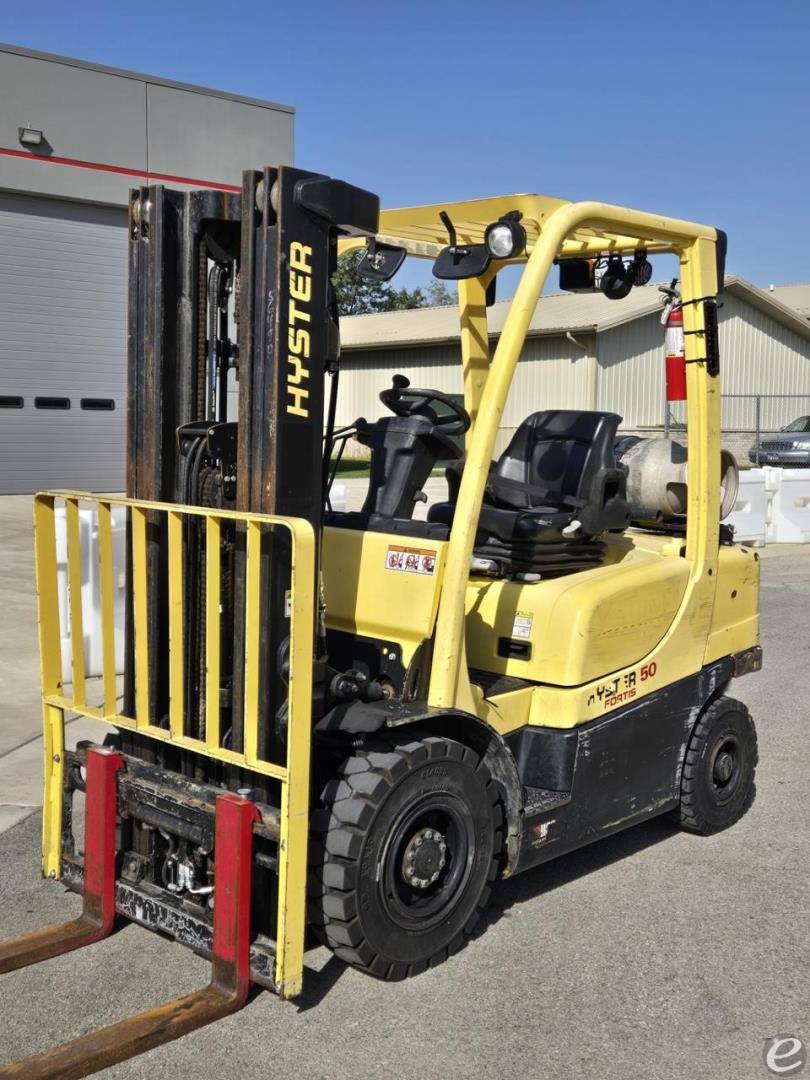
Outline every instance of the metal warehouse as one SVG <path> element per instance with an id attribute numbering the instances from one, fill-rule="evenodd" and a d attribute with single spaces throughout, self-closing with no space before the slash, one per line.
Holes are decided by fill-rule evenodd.
<path id="1" fill-rule="evenodd" d="M 293 151 L 293 112 L 292 108 L 0 44 L 0 284 L 0 493 L 29 492 L 47 485 L 119 491 L 124 485 L 126 346 L 127 212 L 129 188 L 154 181 L 177 187 L 208 187 L 239 192 L 242 169 L 258 162 L 291 163 Z"/>
<path id="2" fill-rule="evenodd" d="M 582 408 L 614 411 L 623 416 L 623 431 L 660 430 L 664 422 L 664 375 L 660 293 L 653 285 L 635 289 L 622 301 L 610 301 L 600 293 L 547 295 L 538 302 L 501 426 L 496 451 L 500 454 L 523 418 L 544 408 Z M 762 429 L 775 429 L 810 407 L 810 285 L 784 286 L 765 291 L 738 277 L 729 277 L 719 311 L 722 367 L 723 421 L 727 442 L 741 457 L 750 444 L 755 427 L 756 395 L 770 395 L 760 401 Z M 366 315 L 341 320 L 343 347 L 338 422 L 349 425 L 357 416 L 375 417 L 382 410 L 376 396 L 398 371 L 410 377 L 412 385 L 462 393 L 457 312 L 453 306 Z M 501 301 L 488 309 L 492 350 L 509 306 Z M 808 395 L 805 401 L 771 395 Z"/>

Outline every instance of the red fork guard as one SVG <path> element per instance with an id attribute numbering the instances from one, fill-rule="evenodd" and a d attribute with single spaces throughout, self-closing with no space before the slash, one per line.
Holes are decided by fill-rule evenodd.
<path id="1" fill-rule="evenodd" d="M 260 818 L 254 803 L 225 792 L 217 798 L 215 830 L 215 873 L 212 974 L 209 986 L 0 1069 L 0 1078 L 35 1080 L 75 1080 L 170 1041 L 244 1007 L 251 986 L 249 965 L 252 855 L 252 826 Z M 109 934 L 114 920 L 116 773 L 123 763 L 119 755 L 102 750 L 88 751 L 84 911 L 80 919 L 0 945 L 1 970 L 8 971 L 74 949 Z M 104 840 L 93 852 L 89 877 L 90 833 Z"/>

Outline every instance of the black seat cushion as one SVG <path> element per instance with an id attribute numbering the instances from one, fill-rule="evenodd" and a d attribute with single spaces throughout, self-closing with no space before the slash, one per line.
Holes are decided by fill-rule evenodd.
<path id="1" fill-rule="evenodd" d="M 553 507 L 536 507 L 529 511 L 518 512 L 484 504 L 480 512 L 477 543 L 484 543 L 489 536 L 506 542 L 515 540 L 524 541 L 550 541 L 562 539 L 562 529 L 570 523 L 572 512 Z M 432 505 L 428 512 L 428 521 L 451 526 L 456 506 L 448 501 Z"/>
<path id="2" fill-rule="evenodd" d="M 505 541 L 512 540 L 553 543 L 565 539 L 588 540 L 608 530 L 621 531 L 629 524 L 629 510 L 625 499 L 626 482 L 624 470 L 617 466 L 613 449 L 616 432 L 622 418 L 616 414 L 596 411 L 548 410 L 531 415 L 520 425 L 503 454 L 491 468 L 479 522 L 477 546 L 490 537 Z M 456 466 L 447 470 L 450 501 L 432 506 L 427 520 L 451 524 L 462 471 Z M 570 537 L 563 537 L 563 530 L 579 522 Z"/>

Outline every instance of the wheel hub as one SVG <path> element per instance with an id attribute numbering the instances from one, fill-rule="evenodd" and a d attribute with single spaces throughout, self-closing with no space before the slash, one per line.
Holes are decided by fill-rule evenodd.
<path id="1" fill-rule="evenodd" d="M 731 778 L 734 768 L 734 760 L 732 754 L 728 752 L 721 752 L 718 756 L 715 762 L 714 769 L 714 776 L 716 781 L 720 783 L 727 783 Z"/>
<path id="2" fill-rule="evenodd" d="M 405 848 L 402 860 L 402 875 L 407 883 L 416 889 L 426 889 L 437 881 L 446 863 L 447 847 L 444 835 L 436 829 L 425 827 L 414 833 Z"/>

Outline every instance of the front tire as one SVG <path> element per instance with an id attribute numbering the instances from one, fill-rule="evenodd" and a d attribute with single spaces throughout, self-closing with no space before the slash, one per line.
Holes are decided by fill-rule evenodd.
<path id="1" fill-rule="evenodd" d="M 679 807 L 672 813 L 676 823 L 686 830 L 705 835 L 717 832 L 730 826 L 740 819 L 753 803 L 755 795 L 755 773 L 758 757 L 756 729 L 748 709 L 740 702 L 728 697 L 720 697 L 705 709 L 694 728 L 688 744 L 682 771 Z"/>
<path id="2" fill-rule="evenodd" d="M 499 871 L 504 822 L 498 789 L 477 752 L 451 739 L 428 736 L 417 740 L 407 737 L 376 744 L 343 761 L 336 778 L 326 785 L 312 823 L 309 919 L 318 937 L 341 959 L 384 980 L 402 979 L 436 965 L 461 948 L 477 922 Z"/>

